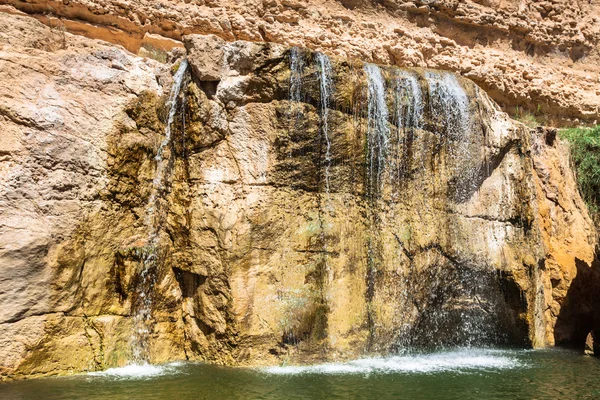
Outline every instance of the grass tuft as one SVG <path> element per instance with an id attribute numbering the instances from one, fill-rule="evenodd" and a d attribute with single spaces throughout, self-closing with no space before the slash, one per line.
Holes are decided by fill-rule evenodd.
<path id="1" fill-rule="evenodd" d="M 529 112 L 518 106 L 516 106 L 512 117 L 516 120 L 524 124 L 530 128 L 534 128 L 544 124 L 538 120 L 539 112 L 533 113 Z"/>

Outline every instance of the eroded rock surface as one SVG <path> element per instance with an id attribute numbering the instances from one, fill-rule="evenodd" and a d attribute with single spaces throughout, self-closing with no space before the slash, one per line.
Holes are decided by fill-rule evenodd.
<path id="1" fill-rule="evenodd" d="M 90 369 L 105 362 L 104 355 L 118 361 L 121 347 L 128 345 L 117 342 L 132 328 L 124 319 L 128 314 L 127 307 L 106 290 L 114 277 L 115 255 L 123 236 L 132 241 L 136 217 L 132 208 L 124 215 L 110 196 L 118 182 L 111 175 L 111 154 L 117 151 L 111 135 L 135 124 L 125 111 L 127 105 L 147 92 L 159 97 L 163 91 L 157 81 L 157 63 L 134 57 L 125 50 L 68 34 L 58 37 L 47 27 L 30 18 L 2 14 L 0 20 L 0 74 L 3 84 L 0 90 L 0 115 L 2 130 L 0 145 L 1 272 L 0 287 L 0 360 L 1 375 L 27 375 Z M 134 147 L 153 146 L 158 137 L 142 136 L 135 138 Z M 131 136 L 123 135 L 118 137 L 118 148 L 126 147 Z M 152 179 L 152 170 L 146 170 L 146 179 Z M 144 172 L 144 167 L 135 164 L 135 169 Z"/>
<path id="2" fill-rule="evenodd" d="M 210 1 L 172 1 L 72 0 L 68 2 L 56 0 L 4 0 L 3 2 L 58 26 L 64 25 L 70 31 L 121 44 L 135 52 L 145 43 L 160 48 L 170 48 L 187 33 L 214 34 L 228 41 L 238 40 L 265 41 L 306 47 L 340 57 L 386 64 L 446 69 L 457 72 L 473 80 L 508 111 L 514 113 L 516 107 L 547 116 L 552 122 L 583 120 L 592 123 L 600 119 L 600 68 L 600 6 L 597 1 L 471 0 L 464 1 L 452 0 L 415 1 L 403 0 L 376 1 L 364 0 L 292 0 Z"/>
<path id="3" fill-rule="evenodd" d="M 379 67 L 275 44 L 225 41 L 216 36 L 185 36 L 190 67 L 179 99 L 171 140 L 164 149 L 164 186 L 154 202 L 157 153 L 164 139 L 169 107 L 166 101 L 177 65 L 169 69 L 102 42 L 56 33 L 29 17 L 0 14 L 0 77 L 0 116 L 4 130 L 0 155 L 0 241 L 0 376 L 10 378 L 108 368 L 133 361 L 132 338 L 140 305 L 140 284 L 149 283 L 151 322 L 145 345 L 147 361 L 202 360 L 225 364 L 268 364 L 349 358 L 364 354 L 385 354 L 400 347 L 495 343 L 542 346 L 557 341 L 576 341 L 586 327 L 573 329 L 574 323 L 594 314 L 573 306 L 572 287 L 585 298 L 590 290 L 577 284 L 577 276 L 594 275 L 594 230 L 577 191 L 565 146 L 548 131 L 531 131 L 508 118 L 475 83 L 444 71 Z M 149 230 L 156 231 L 157 239 L 150 241 Z"/>

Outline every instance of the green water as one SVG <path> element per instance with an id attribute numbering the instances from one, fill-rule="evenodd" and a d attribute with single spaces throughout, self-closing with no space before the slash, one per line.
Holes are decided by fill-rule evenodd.
<path id="1" fill-rule="evenodd" d="M 395 357 L 383 359 L 365 359 L 343 364 L 329 364 L 306 367 L 288 367 L 264 369 L 229 368 L 198 364 L 184 363 L 161 366 L 137 366 L 114 370 L 99 374 L 49 378 L 0 384 L 0 399 L 248 399 L 452 399 L 600 399 L 600 360 L 564 350 L 514 351 L 472 349 L 426 355 Z"/>

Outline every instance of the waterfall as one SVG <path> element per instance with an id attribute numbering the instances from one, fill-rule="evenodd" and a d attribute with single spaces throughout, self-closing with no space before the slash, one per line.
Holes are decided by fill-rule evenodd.
<path id="1" fill-rule="evenodd" d="M 499 339 L 496 335 L 496 321 L 492 314 L 502 299 L 497 297 L 499 284 L 493 270 L 484 266 L 470 265 L 461 259 L 461 254 L 453 245 L 455 238 L 460 236 L 460 225 L 449 224 L 444 233 L 450 245 L 445 249 L 449 254 L 443 256 L 447 261 L 440 262 L 426 257 L 427 273 L 421 275 L 410 273 L 406 282 L 406 300 L 410 299 L 406 306 L 410 310 L 411 304 L 420 293 L 421 299 L 412 325 L 403 327 L 398 342 L 400 346 L 409 348 L 422 343 L 428 346 L 443 347 L 448 344 L 471 346 L 491 343 Z M 455 75 L 443 72 L 427 71 L 424 75 L 428 85 L 430 123 L 428 128 L 435 136 L 436 148 L 427 148 L 425 142 L 421 143 L 425 157 L 438 157 L 438 166 L 447 176 L 448 190 L 433 190 L 460 204 L 477 184 L 476 178 L 480 167 L 476 151 L 480 151 L 478 144 L 472 145 L 474 138 L 471 121 L 470 100 L 465 90 Z M 402 112 L 404 126 L 418 126 L 420 119 L 413 116 L 416 109 L 423 109 L 419 94 L 415 100 L 415 91 L 408 88 L 418 86 L 418 81 L 413 84 L 402 74 L 397 77 L 402 82 L 395 88 L 401 92 L 396 97 L 413 95 L 412 110 L 408 104 Z M 450 330 L 453 337 L 445 337 L 449 342 L 440 340 Z M 443 307 L 437 306 L 439 299 L 444 299 Z"/>
<path id="2" fill-rule="evenodd" d="M 473 177 L 474 166 L 481 165 L 478 157 L 480 132 L 475 129 L 478 116 L 470 113 L 471 100 L 461 82 L 454 74 L 433 71 L 419 72 L 366 64 L 358 71 L 344 67 L 336 70 L 328 57 L 320 53 L 309 56 L 297 47 L 289 51 L 289 140 L 305 140 L 300 134 L 310 133 L 310 146 L 299 147 L 288 170 L 300 164 L 303 147 L 314 151 L 307 163 L 320 162 L 319 220 L 321 232 L 311 231 L 310 244 L 321 246 L 312 250 L 323 255 L 313 257 L 316 272 L 311 273 L 310 288 L 320 290 L 317 304 L 327 304 L 329 295 L 338 289 L 333 277 L 339 258 L 334 240 L 339 229 L 330 225 L 344 220 L 342 205 L 338 214 L 331 212 L 331 202 L 342 204 L 345 187 L 337 180 L 339 171 L 345 167 L 338 149 L 347 146 L 357 153 L 350 170 L 361 160 L 364 170 L 350 172 L 364 181 L 360 218 L 365 227 L 355 241 L 361 247 L 355 251 L 367 265 L 358 272 L 365 283 L 366 325 L 369 329 L 367 349 L 374 350 L 385 340 L 397 340 L 395 344 L 406 349 L 414 348 L 490 344 L 496 340 L 496 297 L 499 290 L 494 271 L 479 259 L 473 260 L 460 254 L 462 241 L 468 241 L 460 230 L 460 199 L 452 198 L 452 189 L 464 190 L 477 183 Z M 352 109 L 352 116 L 340 115 L 331 111 L 335 93 L 350 107 L 360 104 L 363 110 Z M 344 137 L 343 131 L 334 124 L 347 118 L 359 118 L 362 125 L 355 124 L 356 131 Z M 379 303 L 382 299 L 400 303 L 387 308 Z M 314 110 L 320 114 L 320 126 L 307 126 L 315 121 Z M 334 81 L 351 86 L 335 88 Z M 361 84 L 353 87 L 353 79 L 362 79 Z"/>
<path id="3" fill-rule="evenodd" d="M 300 102 L 302 98 L 302 75 L 304 71 L 305 66 L 305 62 L 300 50 L 298 47 L 293 47 L 290 52 L 289 58 L 290 66 L 289 98 L 292 103 L 296 102 Z"/>
<path id="4" fill-rule="evenodd" d="M 367 75 L 368 87 L 368 129 L 367 133 L 368 149 L 368 193 L 371 198 L 381 189 L 381 175 L 384 169 L 387 149 L 389 140 L 388 111 L 386 100 L 386 89 L 384 80 L 379 67 L 373 64 L 365 64 L 364 69 Z"/>
<path id="5" fill-rule="evenodd" d="M 405 104 L 399 104 L 400 107 L 396 107 L 396 112 L 404 115 L 403 119 L 398 115 L 399 126 L 403 126 L 407 128 L 416 129 L 421 129 L 423 121 L 423 108 L 424 110 L 423 98 L 420 85 L 417 78 L 416 74 L 398 70 L 396 78 L 396 93 L 397 99 L 405 98 Z"/>
<path id="6" fill-rule="evenodd" d="M 176 104 L 182 85 L 183 79 L 189 63 L 184 59 L 180 64 L 178 69 L 175 75 L 173 84 L 167 104 L 169 109 L 168 119 L 165 128 L 165 136 L 159 146 L 155 159 L 157 165 L 154 178 L 152 184 L 152 191 L 148 203 L 148 213 L 146 219 L 146 224 L 151 232 L 151 238 L 156 235 L 155 229 L 158 228 L 152 219 L 155 215 L 155 209 L 157 206 L 157 200 L 164 189 L 164 177 L 166 165 L 163 159 L 164 151 L 171 141 L 171 129 L 177 110 Z"/>
<path id="7" fill-rule="evenodd" d="M 330 179 L 331 155 L 331 142 L 329 136 L 329 127 L 328 123 L 329 117 L 330 98 L 333 91 L 333 75 L 332 66 L 329 57 L 321 53 L 317 53 L 316 57 L 319 67 L 319 74 L 321 106 L 321 128 L 323 136 L 325 140 L 326 147 L 325 152 L 325 182 L 327 196 L 330 192 Z"/>
<path id="8" fill-rule="evenodd" d="M 410 128 L 419 128 L 421 124 L 423 104 L 422 103 L 422 95 L 418 81 L 416 76 L 408 72 L 402 70 L 394 69 L 393 77 L 394 89 L 394 116 L 397 127 L 399 131 Z"/>
<path id="9" fill-rule="evenodd" d="M 132 336 L 133 362 L 147 362 L 147 342 L 151 327 L 151 320 L 153 287 L 156 282 L 156 270 L 158 258 L 157 250 L 159 243 L 158 233 L 161 225 L 159 207 L 159 201 L 164 191 L 165 184 L 164 180 L 169 161 L 164 159 L 164 153 L 171 142 L 172 126 L 178 109 L 177 102 L 188 66 L 188 62 L 184 59 L 180 64 L 176 73 L 167 104 L 169 111 L 164 133 L 164 138 L 160 144 L 155 157 L 156 167 L 154 178 L 152 182 L 152 190 L 148 201 L 146 223 L 149 234 L 148 243 L 142 255 L 143 263 L 140 275 L 139 292 L 139 298 L 134 317 L 134 331 Z"/>
<path id="10" fill-rule="evenodd" d="M 469 103 L 469 99 L 465 91 L 453 74 L 428 71 L 425 76 L 429 86 L 430 107 L 430 111 L 433 118 L 440 118 L 443 125 L 441 133 L 445 142 L 448 146 L 448 155 L 450 163 L 454 165 L 459 165 L 468 155 L 468 147 L 466 147 L 470 125 Z"/>
<path id="11" fill-rule="evenodd" d="M 385 166 L 389 140 L 388 110 L 386 102 L 386 85 L 380 69 L 376 64 L 365 64 L 364 69 L 367 77 L 368 91 L 367 116 L 367 170 L 366 195 L 370 204 L 368 208 L 369 232 L 367 243 L 367 253 L 366 298 L 368 306 L 367 322 L 370 332 L 370 341 L 374 338 L 375 323 L 370 305 L 375 295 L 375 279 L 379 266 L 381 255 L 380 225 L 381 219 L 377 209 L 377 198 L 381 191 L 383 184 L 383 174 Z M 369 343 L 369 347 L 373 344 Z"/>
<path id="12" fill-rule="evenodd" d="M 398 155 L 396 159 L 397 166 L 395 170 L 397 181 L 408 175 L 410 165 L 412 161 L 412 153 L 413 141 L 417 130 L 422 129 L 423 121 L 423 111 L 424 107 L 422 91 L 416 74 L 402 70 L 394 69 L 394 91 L 395 123 L 397 126 L 397 135 Z M 423 167 L 424 157 L 420 157 L 421 165 Z"/>
<path id="13" fill-rule="evenodd" d="M 429 85 L 430 104 L 432 115 L 439 113 L 443 116 L 445 133 L 449 136 L 451 140 L 459 140 L 469 128 L 469 99 L 466 93 L 454 74 L 428 71 L 424 74 Z"/>
<path id="14" fill-rule="evenodd" d="M 473 151 L 477 150 L 471 146 L 471 118 L 469 110 L 470 99 L 454 74 L 428 71 L 425 75 L 429 85 L 430 107 L 433 118 L 439 117 L 442 123 L 441 140 L 441 145 L 447 147 L 447 163 L 453 168 L 449 171 L 454 177 L 454 197 L 458 200 L 466 200 L 477 186 L 477 179 L 479 172 L 479 167 L 473 164 Z"/>
<path id="15" fill-rule="evenodd" d="M 317 53 L 316 58 L 319 74 L 320 101 L 321 121 L 321 130 L 325 143 L 325 197 L 325 214 L 332 212 L 333 208 L 331 204 L 330 193 L 331 143 L 329 135 L 329 114 L 330 102 L 333 91 L 333 69 L 329 57 L 321 53 Z M 323 256 L 328 282 L 333 281 L 333 273 L 328 262 L 326 236 L 326 232 L 327 224 L 325 220 L 325 215 L 321 215 L 321 240 L 323 244 Z"/>
<path id="16" fill-rule="evenodd" d="M 290 102 L 288 114 L 289 134 L 289 139 L 290 143 L 289 150 L 289 156 L 292 156 L 292 139 L 293 134 L 304 115 L 303 110 L 304 106 L 303 103 L 304 97 L 302 81 L 305 67 L 305 60 L 303 55 L 298 47 L 293 47 L 290 52 L 289 57 L 290 68 L 289 89 L 288 97 Z"/>

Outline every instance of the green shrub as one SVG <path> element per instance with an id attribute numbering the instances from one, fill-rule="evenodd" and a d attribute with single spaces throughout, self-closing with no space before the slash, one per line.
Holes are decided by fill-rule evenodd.
<path id="1" fill-rule="evenodd" d="M 600 126 L 593 128 L 575 128 L 562 130 L 559 135 L 570 142 L 572 156 L 577 172 L 577 178 L 580 191 L 589 208 L 591 214 L 596 226 L 600 226 Z"/>

